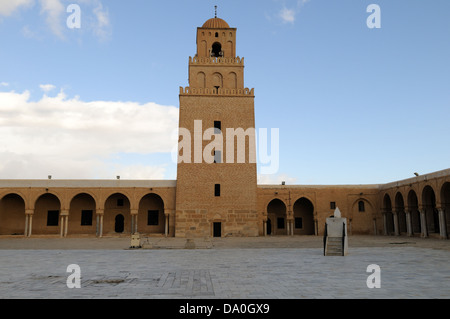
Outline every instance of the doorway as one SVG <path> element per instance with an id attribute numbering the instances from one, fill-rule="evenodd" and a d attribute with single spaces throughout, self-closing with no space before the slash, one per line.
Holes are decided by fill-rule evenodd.
<path id="1" fill-rule="evenodd" d="M 121 214 L 120 214 L 115 217 L 115 232 L 118 233 L 123 233 L 124 229 L 124 216 Z"/>
<path id="2" fill-rule="evenodd" d="M 213 237 L 221 237 L 221 233 L 222 227 L 221 222 L 214 222 L 213 225 Z"/>

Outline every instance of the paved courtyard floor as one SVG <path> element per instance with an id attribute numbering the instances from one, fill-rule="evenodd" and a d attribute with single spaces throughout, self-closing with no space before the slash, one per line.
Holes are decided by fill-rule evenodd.
<path id="1" fill-rule="evenodd" d="M 450 299 L 450 241 L 428 238 L 349 236 L 349 255 L 344 257 L 323 257 L 322 238 L 313 236 L 295 236 L 291 237 L 196 239 L 188 243 L 186 239 L 157 237 L 143 238 L 141 249 L 130 249 L 130 238 L 0 238 L 0 299 L 28 298 L 41 299 L 65 298 L 70 299 L 112 298 L 125 299 L 161 298 L 168 299 L 298 299 L 307 298 L 394 299 L 431 298 Z M 67 280 L 73 273 L 67 271 L 67 266 L 77 264 L 80 270 L 81 288 L 68 289 Z M 380 266 L 380 288 L 368 288 L 367 279 L 373 273 L 367 271 L 367 267 L 373 264 Z M 196 249 L 187 249 L 193 245 Z"/>

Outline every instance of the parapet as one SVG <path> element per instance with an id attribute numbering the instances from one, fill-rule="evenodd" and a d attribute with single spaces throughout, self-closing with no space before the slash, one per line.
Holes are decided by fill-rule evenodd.
<path id="1" fill-rule="evenodd" d="M 200 57 L 196 56 L 194 57 L 189 57 L 189 64 L 191 65 L 195 64 L 196 65 L 209 65 L 213 64 L 215 65 L 219 64 L 236 65 L 244 65 L 244 58 L 237 57 L 235 58 L 213 57 Z"/>
<path id="2" fill-rule="evenodd" d="M 239 89 L 216 88 L 204 88 L 180 87 L 180 95 L 197 95 L 202 96 L 200 95 L 221 96 L 243 96 L 254 97 L 254 88 L 250 89 L 249 88 Z"/>

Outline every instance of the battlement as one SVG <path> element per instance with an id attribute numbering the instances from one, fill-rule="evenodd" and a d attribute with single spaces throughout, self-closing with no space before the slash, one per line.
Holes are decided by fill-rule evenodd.
<path id="1" fill-rule="evenodd" d="M 191 65 L 195 64 L 196 65 L 215 65 L 219 64 L 236 65 L 244 65 L 244 58 L 237 57 L 235 58 L 213 57 L 200 57 L 196 56 L 194 57 L 189 57 L 189 64 Z"/>
<path id="2" fill-rule="evenodd" d="M 209 95 L 214 96 L 212 95 L 221 96 L 245 96 L 254 97 L 254 89 L 245 88 L 243 89 L 238 89 L 216 88 L 204 88 L 180 87 L 180 95 Z"/>

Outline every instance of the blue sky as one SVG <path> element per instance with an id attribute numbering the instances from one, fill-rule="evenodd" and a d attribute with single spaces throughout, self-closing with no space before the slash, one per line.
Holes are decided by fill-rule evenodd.
<path id="1" fill-rule="evenodd" d="M 176 179 L 176 166 L 170 158 L 171 128 L 176 128 L 179 86 L 187 86 L 188 58 L 196 53 L 196 29 L 214 15 L 214 5 L 218 5 L 218 15 L 238 30 L 237 54 L 245 59 L 245 86 L 255 89 L 256 128 L 280 128 L 280 166 L 277 175 L 260 177 L 260 182 L 277 183 L 284 179 L 289 184 L 362 184 L 385 183 L 448 168 L 450 163 L 449 130 L 450 106 L 450 4 L 449 0 L 435 0 L 431 3 L 423 0 L 339 0 L 189 1 L 108 0 L 18 0 L 0 2 L 0 178 L 46 178 L 49 174 L 57 178 L 141 178 Z M 70 29 L 66 27 L 67 5 L 79 4 L 81 11 L 81 29 Z M 381 29 L 369 29 L 366 24 L 368 4 L 377 3 L 381 9 Z M 145 140 L 136 140 L 144 134 Z"/>

